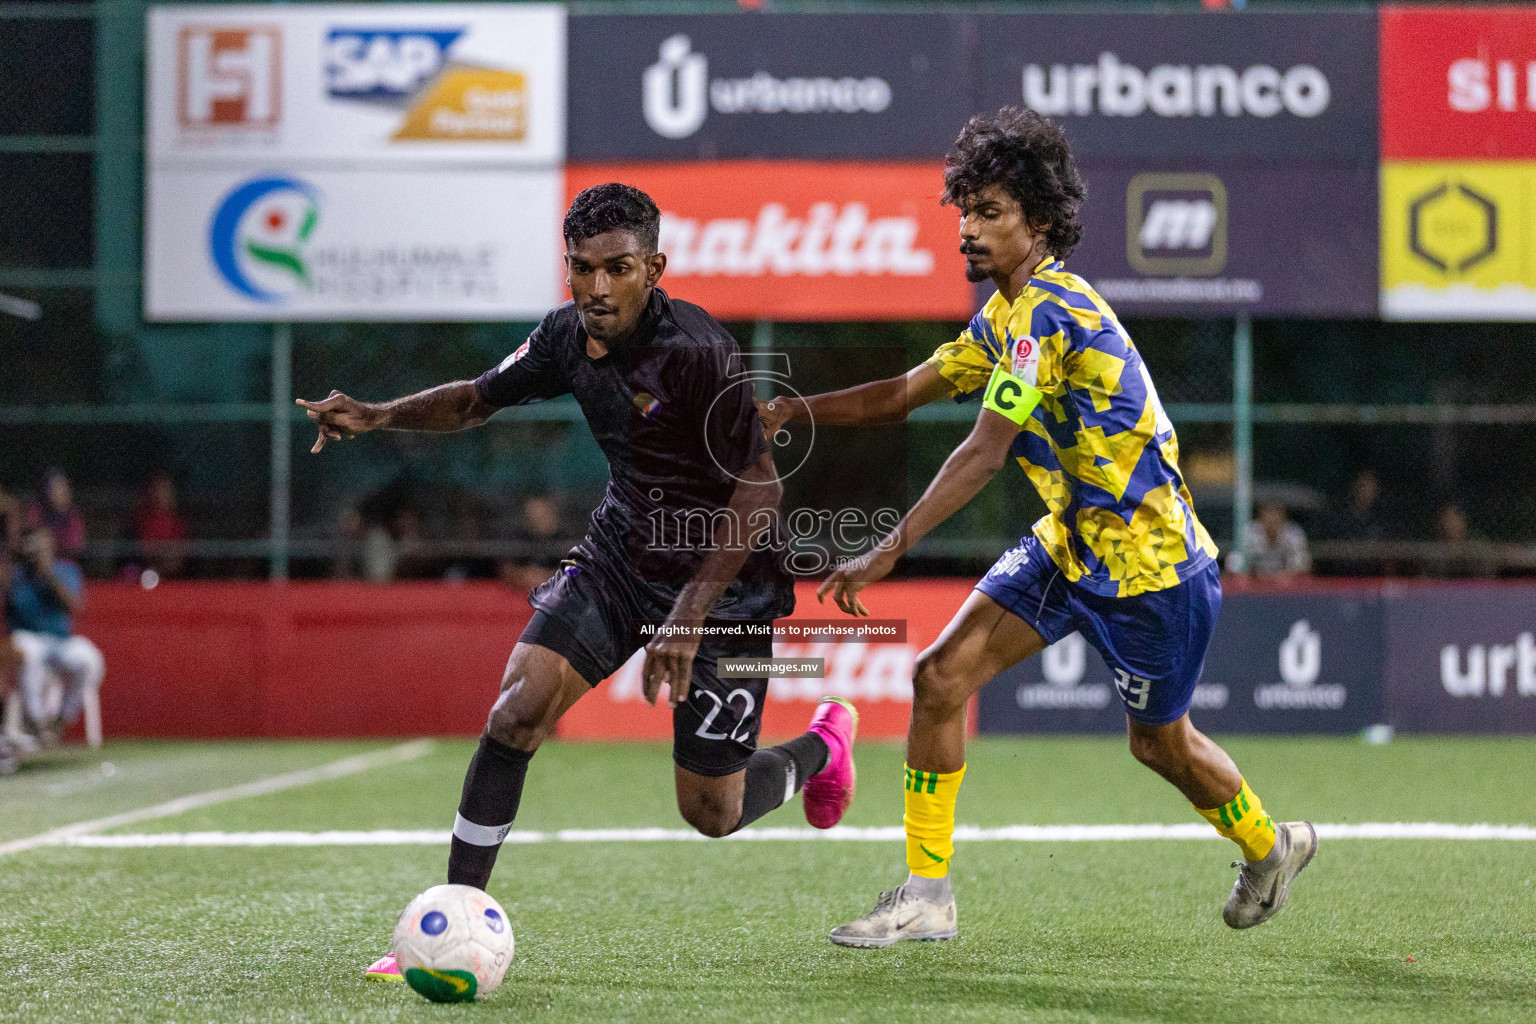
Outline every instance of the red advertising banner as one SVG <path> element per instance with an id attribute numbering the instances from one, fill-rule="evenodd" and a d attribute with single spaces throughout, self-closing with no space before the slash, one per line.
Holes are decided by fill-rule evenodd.
<path id="1" fill-rule="evenodd" d="M 825 695 L 843 696 L 860 709 L 860 739 L 901 739 L 906 735 L 911 706 L 911 679 L 918 654 L 933 643 L 973 587 L 964 579 L 878 583 L 860 595 L 874 618 L 903 619 L 907 624 L 905 640 L 899 643 L 798 643 L 775 641 L 774 656 L 782 658 L 826 658 L 826 678 L 775 679 L 770 682 L 761 735 L 765 739 L 785 738 L 802 733 L 816 703 Z M 647 707 L 641 693 L 642 652 L 570 710 L 558 725 L 558 736 L 568 739 L 669 739 L 672 735 L 672 714 L 665 706 Z M 797 612 L 790 620 L 825 620 L 839 615 L 834 605 L 816 603 L 814 582 L 797 585 Z"/>
<path id="2" fill-rule="evenodd" d="M 1515 159 L 1536 157 L 1536 8 L 1507 6 L 1408 7 L 1395 6 L 1382 8 L 1380 53 L 1381 151 L 1382 159 Z"/>
<path id="3" fill-rule="evenodd" d="M 617 180 L 644 189 L 663 210 L 661 247 L 670 260 L 663 285 L 672 295 L 701 305 L 719 319 L 862 320 L 965 319 L 972 315 L 974 299 L 958 249 L 957 212 L 939 204 L 943 164 L 782 161 L 734 161 L 681 164 L 594 164 L 569 166 L 566 171 L 567 200 L 586 187 Z"/>

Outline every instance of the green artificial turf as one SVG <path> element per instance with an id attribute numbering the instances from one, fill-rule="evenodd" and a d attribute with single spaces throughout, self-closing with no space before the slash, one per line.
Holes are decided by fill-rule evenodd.
<path id="1" fill-rule="evenodd" d="M 434 1007 L 401 986 L 364 981 L 360 969 L 385 948 L 395 916 L 413 894 L 443 878 L 444 846 L 138 849 L 42 848 L 0 857 L 0 1019 L 24 1022 L 485 1021 L 758 1021 L 1387 1022 L 1536 1021 L 1536 843 L 1408 840 L 1326 840 L 1283 915 L 1253 932 L 1232 933 L 1219 921 L 1236 849 L 1219 842 L 969 843 L 954 861 L 963 935 L 959 941 L 860 951 L 831 946 L 828 928 L 862 912 L 904 873 L 900 842 L 556 843 L 505 847 L 491 890 L 510 912 L 519 947 L 505 986 L 488 1002 Z M 1234 739 L 1226 744 L 1272 812 L 1330 822 L 1397 821 L 1536 823 L 1536 741 L 1408 740 L 1381 747 L 1321 739 Z M 4 838 L 342 757 L 372 745 L 235 744 L 197 745 L 120 744 L 32 766 L 18 779 L 0 782 Z M 980 740 L 972 748 L 959 819 L 972 825 L 1198 821 L 1172 790 L 1131 761 L 1120 741 L 1089 739 Z M 470 744 L 442 741 L 427 757 L 345 778 L 140 823 L 117 831 L 448 828 Z M 519 828 L 679 826 L 664 746 L 554 745 L 534 759 Z M 859 749 L 861 790 L 849 824 L 898 825 L 900 750 L 872 743 Z M 124 778 L 71 792 L 105 758 Z M 760 824 L 803 825 L 798 807 L 788 807 Z"/>

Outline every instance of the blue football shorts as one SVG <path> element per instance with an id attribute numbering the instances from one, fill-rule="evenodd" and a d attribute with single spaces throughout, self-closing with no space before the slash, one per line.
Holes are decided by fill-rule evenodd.
<path id="1" fill-rule="evenodd" d="M 1221 604 L 1220 570 L 1214 561 L 1174 587 L 1129 597 L 1104 596 L 1068 582 L 1036 537 L 1030 535 L 999 559 L 975 588 L 1030 625 L 1050 644 L 1077 631 L 1098 651 L 1113 674 L 1128 717 L 1146 725 L 1163 725 L 1177 720 L 1189 710 Z"/>

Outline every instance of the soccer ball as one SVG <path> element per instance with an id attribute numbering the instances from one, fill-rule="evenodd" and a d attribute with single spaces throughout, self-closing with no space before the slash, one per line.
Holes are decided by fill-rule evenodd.
<path id="1" fill-rule="evenodd" d="M 513 933 L 504 910 L 495 899 L 478 888 L 462 885 L 436 885 L 412 900 L 399 919 L 392 939 L 398 965 L 409 985 L 424 997 L 435 1002 L 464 1002 L 490 996 L 501 983 L 511 961 L 514 949 Z"/>

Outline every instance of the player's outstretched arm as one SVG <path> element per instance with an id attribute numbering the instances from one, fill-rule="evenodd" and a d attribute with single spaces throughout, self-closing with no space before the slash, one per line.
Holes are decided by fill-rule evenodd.
<path id="1" fill-rule="evenodd" d="M 327 399 L 319 401 L 296 399 L 296 404 L 306 410 L 308 417 L 318 425 L 318 436 L 311 453 L 319 453 L 327 441 L 354 437 L 373 430 L 384 429 L 448 432 L 480 425 L 497 409 L 479 399 L 474 381 L 458 381 L 441 385 L 416 394 L 381 403 L 360 402 L 334 389 Z"/>
<path id="2" fill-rule="evenodd" d="M 901 376 L 803 398 L 783 396 L 756 403 L 768 438 L 789 422 L 808 422 L 827 425 L 861 425 L 897 422 L 905 419 L 915 409 L 949 395 L 953 387 L 932 366 L 924 362 Z"/>
<path id="3" fill-rule="evenodd" d="M 712 549 L 708 552 L 693 579 L 680 591 L 665 624 L 690 628 L 702 626 L 711 609 L 737 575 L 764 532 L 771 528 L 784 492 L 770 453 L 764 453 L 755 464 L 739 474 L 727 512 L 716 525 Z M 663 682 L 669 685 L 669 703 L 674 708 L 687 700 L 691 677 L 691 665 L 700 643 L 697 635 L 670 636 L 663 632 L 647 644 L 643 678 L 643 696 L 653 705 Z"/>
<path id="4" fill-rule="evenodd" d="M 967 439 L 950 455 L 921 498 L 895 528 L 870 551 L 834 571 L 817 590 L 818 602 L 830 591 L 840 609 L 853 616 L 870 614 L 857 596 L 859 591 L 889 574 L 898 558 L 977 495 L 1006 463 L 1011 446 L 1021 425 L 984 407 Z"/>

